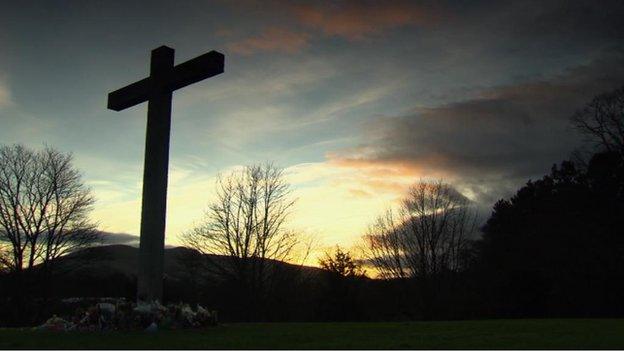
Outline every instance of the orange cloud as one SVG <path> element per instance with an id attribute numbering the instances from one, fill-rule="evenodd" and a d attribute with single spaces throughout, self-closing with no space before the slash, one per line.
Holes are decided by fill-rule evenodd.
<path id="1" fill-rule="evenodd" d="M 360 148 L 344 149 L 337 153 L 328 153 L 326 156 L 330 164 L 335 166 L 356 169 L 361 171 L 372 177 L 410 177 L 415 178 L 427 176 L 430 177 L 447 177 L 451 175 L 448 172 L 442 171 L 436 166 L 446 161 L 446 158 L 442 155 L 431 154 L 418 160 L 418 162 L 407 158 L 403 159 L 398 158 L 386 159 L 367 154 L 366 152 L 358 152 Z"/>
<path id="2" fill-rule="evenodd" d="M 456 176 L 435 165 L 443 162 L 444 156 L 430 155 L 426 160 L 394 159 L 380 159 L 357 148 L 343 150 L 337 153 L 328 153 L 326 163 L 328 167 L 344 170 L 345 176 L 336 176 L 328 182 L 333 187 L 348 186 L 351 196 L 359 198 L 374 197 L 382 194 L 397 201 L 403 197 L 411 185 L 423 179 L 439 179 L 454 180 Z"/>
<path id="3" fill-rule="evenodd" d="M 307 46 L 308 44 L 309 35 L 305 33 L 296 32 L 276 27 L 270 27 L 263 31 L 260 35 L 252 37 L 236 42 L 231 43 L 227 45 L 227 49 L 232 53 L 247 55 L 261 51 L 276 51 L 288 53 L 295 53 Z"/>
<path id="4" fill-rule="evenodd" d="M 275 6 L 277 3 L 250 1 L 242 4 L 254 9 L 261 7 L 285 17 L 282 22 L 287 25 L 280 27 L 268 27 L 259 34 L 237 41 L 233 41 L 226 45 L 231 53 L 246 55 L 266 51 L 275 51 L 289 53 L 295 53 L 308 46 L 313 36 L 321 35 L 330 36 L 338 36 L 351 40 L 361 40 L 388 30 L 409 25 L 428 26 L 438 21 L 440 12 L 430 6 L 426 7 L 408 2 L 367 2 L 349 1 L 337 3 L 319 2 L 312 5 L 302 4 L 289 4 L 285 6 Z M 235 36 L 235 30 L 223 28 L 217 31 L 216 35 L 227 39 Z"/>
<path id="5" fill-rule="evenodd" d="M 323 6 L 305 5 L 293 6 L 292 11 L 303 25 L 322 31 L 325 35 L 336 35 L 352 40 L 362 39 L 368 36 L 380 33 L 385 30 L 408 25 L 428 25 L 432 23 L 435 17 L 434 12 L 427 8 L 408 3 L 388 2 L 380 2 L 371 4 L 358 2 L 349 2 L 349 3 L 332 6 Z"/>

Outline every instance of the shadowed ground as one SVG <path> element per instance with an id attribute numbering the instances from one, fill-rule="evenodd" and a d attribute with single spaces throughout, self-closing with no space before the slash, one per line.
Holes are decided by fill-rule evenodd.
<path id="1" fill-rule="evenodd" d="M 279 348 L 283 349 L 300 348 L 330 348 L 334 349 L 349 348 L 495 348 L 573 348 L 592 349 L 624 347 L 624 320 L 620 319 L 552 319 L 548 320 L 503 320 L 436 322 L 388 323 L 275 323 L 253 324 L 229 324 L 203 330 L 167 331 L 150 334 L 140 332 L 130 333 L 53 333 L 19 329 L 0 329 L 0 348 L 217 348 Z"/>

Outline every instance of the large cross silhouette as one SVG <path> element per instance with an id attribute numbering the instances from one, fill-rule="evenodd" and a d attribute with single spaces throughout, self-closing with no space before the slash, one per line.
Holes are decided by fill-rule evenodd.
<path id="1" fill-rule="evenodd" d="M 164 249 L 167 187 L 172 95 L 173 91 L 224 72 L 224 55 L 214 50 L 174 67 L 174 49 L 162 46 L 151 51 L 150 76 L 113 92 L 108 95 L 108 108 L 117 111 L 122 110 L 146 101 L 148 105 L 143 183 L 140 240 L 137 301 L 142 302 L 162 301 L 162 293 L 164 262 Z"/>

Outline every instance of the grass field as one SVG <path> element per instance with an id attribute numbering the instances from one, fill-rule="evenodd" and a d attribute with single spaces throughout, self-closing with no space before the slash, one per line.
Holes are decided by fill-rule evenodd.
<path id="1" fill-rule="evenodd" d="M 607 348 L 624 348 L 624 320 L 618 319 L 547 319 L 543 320 L 497 320 L 441 322 L 381 323 L 275 323 L 253 324 L 227 324 L 205 330 L 163 331 L 150 334 L 142 332 L 126 333 L 55 333 L 18 329 L 0 329 L 0 348 L 156 348 L 257 348 L 299 349 L 322 348 L 345 349 L 354 348 L 388 349 L 421 348 L 580 348 L 586 349 Z"/>

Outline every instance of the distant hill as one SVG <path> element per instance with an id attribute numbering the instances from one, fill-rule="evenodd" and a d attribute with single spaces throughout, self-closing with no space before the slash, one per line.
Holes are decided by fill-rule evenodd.
<path id="1" fill-rule="evenodd" d="M 85 249 L 59 258 L 55 266 L 57 274 L 53 291 L 61 297 L 90 296 L 131 296 L 135 292 L 139 248 L 125 245 L 105 245 Z M 228 256 L 210 255 L 206 256 L 192 249 L 181 247 L 165 248 L 165 282 L 185 285 L 189 279 L 189 270 L 198 268 L 192 259 L 200 257 L 207 258 L 216 262 L 228 260 Z M 277 269 L 282 269 L 284 272 L 298 270 L 308 279 L 316 280 L 327 273 L 319 268 L 307 266 L 299 266 L 279 261 L 271 261 Z"/>
<path id="2" fill-rule="evenodd" d="M 92 274 L 116 272 L 136 276 L 138 267 L 138 258 L 139 248 L 126 245 L 104 245 L 81 250 L 60 258 L 57 264 L 58 268 L 81 272 L 89 271 Z M 195 250 L 183 247 L 165 248 L 165 274 L 172 277 L 177 276 L 184 267 L 182 260 L 194 256 L 207 256 L 212 260 L 216 262 L 228 260 L 230 257 L 218 255 L 203 255 Z M 324 274 L 323 270 L 317 267 L 305 266 L 301 267 L 297 265 L 284 262 L 271 260 L 272 263 L 290 269 L 300 268 L 312 274 Z"/>

